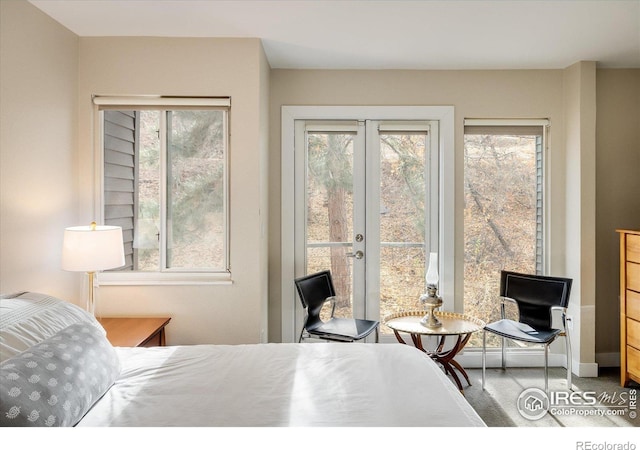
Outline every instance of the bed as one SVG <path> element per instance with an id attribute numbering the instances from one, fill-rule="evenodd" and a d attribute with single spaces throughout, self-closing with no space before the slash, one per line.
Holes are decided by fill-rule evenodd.
<path id="1" fill-rule="evenodd" d="M 423 353 L 412 347 L 398 344 L 309 344 L 196 345 L 147 348 L 112 347 L 104 330 L 93 316 L 68 302 L 40 293 L 22 293 L 0 297 L 0 426 L 181 427 L 200 427 L 395 426 L 483 427 L 483 421 L 437 365 Z"/>

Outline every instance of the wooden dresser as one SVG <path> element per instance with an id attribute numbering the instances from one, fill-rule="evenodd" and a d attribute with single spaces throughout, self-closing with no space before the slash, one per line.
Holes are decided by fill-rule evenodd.
<path id="1" fill-rule="evenodd" d="M 621 386 L 627 386 L 630 380 L 640 383 L 640 231 L 624 230 L 617 230 L 620 234 L 620 297 L 621 305 L 620 309 L 621 363 Z"/>

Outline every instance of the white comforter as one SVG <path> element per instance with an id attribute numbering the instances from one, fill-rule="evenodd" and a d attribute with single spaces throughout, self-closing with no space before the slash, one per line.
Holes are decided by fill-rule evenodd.
<path id="1" fill-rule="evenodd" d="M 121 376 L 110 389 L 83 418 L 78 426 L 385 426 L 484 426 L 483 422 L 455 386 L 429 357 L 412 347 L 396 344 L 324 344 L 307 344 L 208 345 L 144 348 L 117 348 L 122 364 Z"/>

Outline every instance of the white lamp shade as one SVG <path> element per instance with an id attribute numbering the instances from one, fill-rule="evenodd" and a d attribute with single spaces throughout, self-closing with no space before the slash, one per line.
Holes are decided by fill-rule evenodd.
<path id="1" fill-rule="evenodd" d="M 69 271 L 93 272 L 121 267 L 125 264 L 122 229 L 116 226 L 78 226 L 66 228 L 64 233 L 62 255 L 62 269 Z"/>

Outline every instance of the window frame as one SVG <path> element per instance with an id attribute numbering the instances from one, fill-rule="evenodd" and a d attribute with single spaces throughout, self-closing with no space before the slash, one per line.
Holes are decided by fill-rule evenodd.
<path id="1" fill-rule="evenodd" d="M 94 201 L 94 215 L 99 223 L 104 223 L 105 199 L 105 181 L 104 164 L 105 160 L 104 141 L 104 110 L 158 110 L 162 111 L 196 109 L 221 109 L 225 111 L 225 148 L 223 176 L 224 254 L 224 268 L 208 270 L 204 269 L 160 269 L 156 271 L 113 271 L 101 272 L 97 283 L 101 285 L 189 285 L 232 284 L 230 261 L 230 208 L 229 199 L 230 117 L 231 101 L 230 97 L 177 97 L 155 96 L 113 96 L 93 95 L 94 119 L 94 170 L 95 174 Z M 165 195 L 161 194 L 162 209 L 166 208 Z M 166 152 L 164 143 L 161 150 Z"/>
<path id="2" fill-rule="evenodd" d="M 538 128 L 536 135 L 541 137 L 541 142 L 536 142 L 535 168 L 536 172 L 536 221 L 537 227 L 535 235 L 536 242 L 534 266 L 537 274 L 548 275 L 550 268 L 551 253 L 550 236 L 551 196 L 549 153 L 550 149 L 549 137 L 551 124 L 549 119 L 471 119 L 465 118 L 463 125 L 463 146 L 467 145 L 465 141 L 467 134 L 518 135 L 524 132 L 526 128 Z M 468 313 L 465 309 L 467 303 L 465 283 L 466 273 L 465 260 L 466 224 L 462 223 L 463 255 L 462 278 L 463 287 L 462 292 L 462 313 Z M 515 353 L 513 348 L 508 349 L 516 358 L 523 354 L 525 359 L 541 353 L 541 348 L 534 346 L 530 348 L 518 348 Z M 467 348 L 473 353 L 482 349 L 476 336 L 467 344 Z M 487 343 L 487 354 L 500 349 Z M 476 128 L 471 133 L 467 133 L 467 127 Z M 463 163 L 463 179 L 466 175 L 464 172 L 466 168 Z M 491 306 L 497 308 L 497 302 Z M 478 133 L 478 131 L 486 131 L 486 133 Z M 538 215 L 542 216 L 538 222 Z"/>

